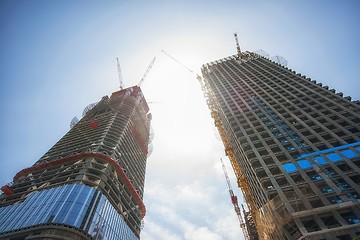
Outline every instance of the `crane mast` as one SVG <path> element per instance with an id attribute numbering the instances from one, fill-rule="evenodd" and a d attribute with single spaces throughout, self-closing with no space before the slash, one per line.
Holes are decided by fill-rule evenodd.
<path id="1" fill-rule="evenodd" d="M 238 38 L 237 33 L 234 33 L 235 40 L 236 42 L 236 46 L 239 59 L 240 58 L 241 58 L 242 55 L 239 42 Z"/>
<path id="2" fill-rule="evenodd" d="M 117 62 L 118 78 L 119 78 L 120 90 L 122 90 L 124 86 L 123 81 L 121 70 L 119 60 L 120 59 L 116 58 Z"/>
<path id="3" fill-rule="evenodd" d="M 226 180 L 229 190 L 229 192 L 232 204 L 233 204 L 235 212 L 236 212 L 240 225 L 241 228 L 243 232 L 245 240 L 249 240 L 249 238 L 246 226 L 241 215 L 241 211 L 239 206 L 238 204 L 238 200 L 236 194 L 235 196 L 231 185 L 230 180 L 228 176 L 226 168 L 223 162 L 222 158 L 220 158 L 223 170 Z"/>

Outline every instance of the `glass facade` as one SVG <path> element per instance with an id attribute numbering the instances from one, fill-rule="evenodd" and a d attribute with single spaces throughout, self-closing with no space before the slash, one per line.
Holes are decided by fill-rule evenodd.
<path id="1" fill-rule="evenodd" d="M 359 147 L 360 142 L 355 142 L 357 143 L 349 144 L 334 148 L 332 148 L 321 151 L 301 155 L 299 158 L 305 157 L 309 159 L 310 161 L 304 159 L 296 161 L 302 170 L 303 169 L 313 168 L 310 162 L 311 161 L 316 165 L 327 165 L 328 161 L 324 158 L 326 158 L 331 162 L 335 162 L 344 161 L 345 158 L 350 159 L 354 158 L 360 155 Z M 282 165 L 287 173 L 288 171 L 289 173 L 298 171 L 298 168 L 292 163 L 286 163 Z"/>
<path id="2" fill-rule="evenodd" d="M 120 215 L 101 192 L 91 187 L 81 184 L 68 184 L 62 186 L 31 193 L 23 202 L 7 206 L 0 208 L 0 235 L 10 231 L 19 230 L 28 227 L 51 223 L 58 224 L 62 224 L 75 227 L 82 230 L 96 239 L 114 239 L 127 240 L 138 239 L 131 230 Z"/>

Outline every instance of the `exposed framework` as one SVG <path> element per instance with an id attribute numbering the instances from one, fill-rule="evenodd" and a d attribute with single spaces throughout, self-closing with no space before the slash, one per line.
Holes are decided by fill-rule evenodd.
<path id="1" fill-rule="evenodd" d="M 304 89 L 310 89 L 309 93 L 313 94 L 319 92 L 318 85 L 306 81 L 302 77 L 272 62 L 265 60 L 254 54 L 249 54 L 249 58 L 244 56 L 240 59 L 236 55 L 204 65 L 203 72 L 207 78 L 207 82 L 211 81 L 211 88 L 217 92 L 212 95 L 217 94 L 218 104 L 221 110 L 224 108 L 230 112 L 233 110 L 240 110 L 237 116 L 217 111 L 216 114 L 220 115 L 223 125 L 223 132 L 230 128 L 241 125 L 245 130 L 232 130 L 227 132 L 228 141 L 234 146 L 238 147 L 238 143 L 246 147 L 246 155 L 251 157 L 245 161 L 238 159 L 239 162 L 246 162 L 251 164 L 250 166 L 256 173 L 258 178 L 263 178 L 261 182 L 270 199 L 265 204 L 257 199 L 259 207 L 256 212 L 256 226 L 260 235 L 260 239 L 284 239 L 284 228 L 287 227 L 287 239 L 295 239 L 299 238 L 314 239 L 320 239 L 318 235 L 322 234 L 328 236 L 332 232 L 351 231 L 353 235 L 359 220 L 356 216 L 346 217 L 346 220 L 351 224 L 343 223 L 337 226 L 331 225 L 331 217 L 327 218 L 323 217 L 323 226 L 328 224 L 331 229 L 321 228 L 325 230 L 317 232 L 310 232 L 315 231 L 310 224 L 317 224 L 310 219 L 314 214 L 316 219 L 319 223 L 317 215 L 325 216 L 328 211 L 339 211 L 347 214 L 351 208 L 355 213 L 359 212 L 353 209 L 358 201 L 359 195 L 354 194 L 354 190 L 358 191 L 359 176 L 352 176 L 354 174 L 353 169 L 358 169 L 359 159 L 356 157 L 356 164 L 352 163 L 350 159 L 359 152 L 359 133 L 356 125 L 349 125 L 347 122 L 359 123 L 359 118 L 355 112 L 359 107 L 357 102 L 352 103 L 345 98 L 340 99 L 327 91 L 325 95 L 331 95 L 331 101 L 338 101 L 342 104 L 334 104 L 324 97 L 319 101 L 317 96 L 312 99 L 317 102 L 324 115 L 324 120 L 316 117 L 320 115 L 311 111 L 311 116 L 307 115 L 310 119 L 315 116 L 313 125 L 317 124 L 322 127 L 318 121 L 328 121 L 335 125 L 339 125 L 340 121 L 348 126 L 347 129 L 340 128 L 348 134 L 344 139 L 339 138 L 336 134 L 345 135 L 334 126 L 329 124 L 324 127 L 333 128 L 328 132 L 324 132 L 320 137 L 334 135 L 338 142 L 335 142 L 339 147 L 327 150 L 315 152 L 304 151 L 303 142 L 295 140 L 291 137 L 291 133 L 281 125 L 285 124 L 278 121 L 270 109 L 282 109 L 282 112 L 293 114 L 286 108 L 289 104 L 291 110 L 302 111 L 300 105 L 307 106 L 309 110 L 312 106 L 297 96 L 294 96 L 294 102 L 286 101 L 286 97 L 282 95 L 273 96 L 266 91 L 287 93 L 286 91 L 291 92 L 285 87 L 294 88 L 290 84 L 294 82 Z M 291 162 L 300 161 L 296 159 L 305 158 L 314 163 L 312 168 L 317 171 L 318 176 L 312 175 L 312 171 L 308 171 L 300 177 L 299 174 L 288 174 L 282 175 L 280 170 L 293 155 L 287 154 L 286 158 L 278 160 L 276 156 L 270 156 L 264 161 L 260 152 L 264 152 L 274 146 L 270 151 L 274 151 L 276 155 L 284 155 L 284 153 L 290 150 L 292 154 L 297 149 L 301 154 L 301 149 L 305 154 L 298 156 Z M 342 153 L 350 150 L 354 155 L 348 157 L 344 161 L 351 166 L 351 171 L 345 174 L 334 164 L 327 158 L 327 162 L 315 160 L 324 153 L 335 154 L 336 151 Z M 304 187 L 304 183 L 310 183 L 312 191 L 321 195 L 319 188 L 325 183 L 333 188 L 332 195 L 336 194 L 338 198 L 333 196 L 327 198 L 334 205 L 328 205 L 321 207 L 322 203 L 318 200 L 314 200 L 317 195 L 307 195 L 306 190 L 309 187 Z M 337 115 L 334 117 L 328 113 L 333 110 L 326 106 L 333 106 L 339 109 L 343 109 L 343 105 L 350 106 L 351 110 L 346 109 L 346 113 L 341 113 L 352 119 L 341 120 L 345 117 Z M 283 143 L 277 135 L 273 136 L 273 140 L 262 139 L 262 133 L 269 133 L 269 136 L 273 135 L 276 128 L 281 130 L 282 134 L 290 140 Z M 289 183 L 289 186 L 285 185 L 289 190 L 292 187 L 297 188 L 296 184 L 291 181 L 297 181 L 301 183 L 297 192 L 287 190 L 284 195 L 275 195 L 277 191 L 281 192 L 283 187 L 278 184 Z M 262 95 L 257 91 L 262 91 L 266 97 L 266 101 L 270 101 L 277 106 L 273 108 L 270 104 L 263 103 L 249 94 Z M 314 149 L 320 148 L 326 149 L 326 146 L 322 146 L 324 142 L 329 146 L 334 144 L 334 140 L 328 143 L 324 140 L 310 146 Z M 308 132 L 304 134 L 302 130 L 301 132 L 296 132 L 310 145 L 308 137 L 315 138 Z M 307 197 L 311 198 L 311 204 L 307 203 L 306 209 L 302 203 L 310 200 L 298 198 L 297 194 L 303 194 Z M 297 119 L 298 115 L 284 117 L 282 114 L 276 113 L 288 124 L 289 119 Z M 255 137 L 260 144 L 252 142 L 247 132 L 255 132 Z M 333 176 L 334 172 L 328 172 L 329 165 L 337 170 L 338 174 Z M 296 120 L 291 120 L 291 124 L 301 127 L 302 121 L 295 123 Z M 337 181 L 343 177 L 352 185 Z M 321 182 L 315 184 L 309 181 L 321 179 Z M 274 68 L 273 72 L 268 73 L 266 67 Z M 304 93 L 295 88 L 293 91 L 299 92 L 302 96 Z M 274 90 L 275 86 L 281 82 L 278 89 Z M 352 198 L 356 200 L 352 202 L 345 201 Z M 299 226 L 305 225 L 300 233 Z M 239 98 L 233 100 L 231 94 Z M 239 132 L 236 136 L 232 136 L 235 131 Z M 279 102 L 275 97 L 279 98 L 284 101 Z M 234 108 L 230 109 L 230 104 L 234 104 Z M 337 212 L 339 221 L 343 221 Z M 286 148 L 291 143 L 295 146 Z M 335 133 L 330 132 L 333 129 L 337 129 Z M 351 179 L 345 175 L 352 174 Z M 232 118 L 232 123 L 226 122 Z M 238 151 L 243 151 L 241 145 Z M 262 146 L 268 146 L 264 151 Z M 304 95 L 305 100 L 310 98 Z M 268 173 L 271 177 L 266 179 Z M 328 118 L 326 114 L 330 115 L 331 119 Z M 293 125 L 290 127 L 296 131 Z M 266 143 L 271 141 L 273 145 Z M 335 161 L 341 161 L 338 157 Z M 266 173 L 266 171 L 272 170 L 274 171 Z M 274 180 L 271 175 L 277 177 Z M 327 188 L 321 188 L 323 192 Z M 322 201 L 328 201 L 322 197 Z M 240 158 L 242 154 L 237 153 Z M 244 89 L 239 93 L 239 89 Z M 274 141 L 278 141 L 276 146 Z M 346 190 L 341 193 L 341 189 Z M 261 70 L 255 69 L 255 66 Z M 258 154 L 254 155 L 252 151 Z M 308 160 L 300 160 L 304 162 Z M 310 176 L 311 180 L 307 180 Z M 331 121 L 335 119 L 338 121 Z M 292 210 L 290 213 L 288 209 Z"/>
<path id="2" fill-rule="evenodd" d="M 277 209 L 276 202 L 280 200 L 276 198 L 264 205 L 263 210 L 257 213 L 261 223 L 259 229 L 263 232 L 265 236 L 274 237 L 282 240 L 283 231 L 280 227 L 288 223 L 292 218 L 291 214 L 284 209 L 281 217 L 275 209 Z M 314 157 L 310 157 L 311 161 L 316 165 L 316 171 L 324 180 L 335 192 L 337 194 L 338 198 L 347 203 L 347 207 L 356 206 L 359 210 L 359 203 L 360 199 L 356 199 L 333 175 L 321 162 Z M 293 140 L 296 145 L 302 150 L 304 154 L 311 156 L 311 152 L 308 151 L 306 147 L 306 143 L 300 141 L 298 137 L 294 134 L 292 132 L 286 124 L 281 121 L 271 110 L 271 106 L 267 105 L 262 102 L 256 97 L 252 97 L 252 100 L 255 104 L 254 111 L 261 110 L 269 115 L 271 120 L 275 122 L 276 126 L 281 129 L 286 133 L 286 136 Z M 269 119 L 266 118 L 261 120 L 264 122 Z"/>
<path id="3" fill-rule="evenodd" d="M 241 169 L 237 161 L 233 150 L 227 137 L 222 123 L 216 106 L 216 102 L 210 89 L 202 78 L 197 74 L 197 78 L 201 86 L 202 91 L 203 91 L 206 102 L 210 110 L 212 118 L 214 119 L 214 123 L 217 128 L 225 149 L 225 153 L 228 157 L 230 161 L 234 171 L 237 181 L 239 187 L 242 191 L 244 197 L 249 209 L 255 223 L 257 223 L 256 214 L 256 206 L 252 197 L 249 191 L 249 187 L 244 174 L 241 171 Z"/>
<path id="4" fill-rule="evenodd" d="M 87 186 L 90 192 L 97 192 L 89 206 L 88 213 L 98 214 L 106 203 L 107 212 L 110 208 L 113 214 L 99 213 L 106 218 L 107 223 L 98 223 L 98 229 L 93 233 L 80 226 L 92 227 L 94 218 L 86 214 L 86 219 L 72 230 L 78 234 L 82 231 L 91 236 L 83 239 L 93 239 L 101 236 L 119 234 L 120 229 L 116 229 L 102 233 L 103 224 L 107 224 L 109 229 L 110 221 L 128 229 L 129 237 L 124 235 L 124 239 L 138 239 L 142 225 L 141 219 L 145 216 L 146 210 L 142 201 L 145 176 L 146 160 L 148 152 L 148 145 L 151 141 L 150 132 L 151 113 L 139 87 L 135 86 L 115 92 L 110 97 L 104 96 L 101 101 L 86 110 L 82 119 L 78 122 L 45 154 L 32 166 L 22 170 L 14 176 L 14 184 L 10 186 L 4 186 L 3 189 L 8 189 L 12 191 L 0 197 L 1 211 L 6 211 L 10 214 L 15 214 L 19 211 L 24 211 L 17 206 L 26 206 L 30 204 L 28 198 L 39 196 L 45 192 L 57 191 L 57 189 L 70 186 Z M 0 225 L 0 235 L 7 238 L 23 234 L 27 236 L 32 236 L 32 232 L 26 233 L 23 227 L 30 227 L 24 223 L 20 222 L 17 229 L 12 227 L 11 219 L 7 219 L 7 222 Z M 34 227 L 44 224 L 44 218 L 49 226 L 68 221 L 59 214 L 47 216 L 48 212 L 44 212 L 42 218 L 34 218 Z M 70 226 L 73 219 L 69 222 L 65 222 L 66 226 Z M 66 235 L 62 230 L 58 230 L 60 235 Z M 17 211 L 8 211 L 13 206 Z M 44 228 L 41 235 L 48 231 Z M 92 211 L 100 206 L 99 211 Z M 78 239 L 72 235 L 71 239 Z"/>
<path id="5" fill-rule="evenodd" d="M 313 157 L 310 158 L 315 163 L 317 167 L 316 171 L 323 177 L 327 184 L 333 188 L 338 196 L 344 201 L 352 201 L 359 210 L 360 199 L 355 199 L 349 191 L 343 186 L 341 184 L 337 179 L 332 176 L 332 173 L 327 170 L 320 161 Z M 281 122 L 270 109 L 270 106 L 266 105 L 260 101 L 255 97 L 252 98 L 256 105 L 260 107 L 263 111 L 267 112 L 270 117 L 276 124 L 280 128 L 285 132 L 288 137 L 292 139 L 297 146 L 303 151 L 303 153 L 311 156 L 311 152 L 308 151 L 305 143 L 299 141 L 298 137 L 293 134 L 285 124 Z"/>

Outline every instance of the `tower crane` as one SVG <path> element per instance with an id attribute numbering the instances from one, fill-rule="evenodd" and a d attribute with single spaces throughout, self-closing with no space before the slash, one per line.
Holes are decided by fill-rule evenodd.
<path id="1" fill-rule="evenodd" d="M 156 59 L 156 57 L 154 57 L 148 67 L 139 83 L 136 85 L 139 87 L 142 85 L 146 77 L 154 64 L 154 63 Z"/>
<path id="2" fill-rule="evenodd" d="M 163 50 L 161 50 L 163 53 L 172 59 L 180 65 L 189 71 L 189 72 L 194 73 L 194 71 L 185 65 L 181 62 L 179 61 L 175 58 Z"/>
<path id="3" fill-rule="evenodd" d="M 244 235 L 245 240 L 249 240 L 250 239 L 248 234 L 246 226 L 241 215 L 241 211 L 238 204 L 238 200 L 236 194 L 235 196 L 231 185 L 230 180 L 228 176 L 226 168 L 223 162 L 222 158 L 220 158 L 222 166 L 227 183 L 229 190 L 231 201 L 234 207 L 234 209 L 238 217 L 239 223 Z"/>
<path id="4" fill-rule="evenodd" d="M 156 57 L 154 57 L 148 67 L 143 76 L 137 85 L 139 88 L 142 85 L 146 77 L 154 64 L 154 63 L 156 59 Z M 124 84 L 122 74 L 120 65 L 119 60 L 120 59 L 116 58 L 117 62 L 117 66 L 119 82 L 120 84 L 120 89 L 121 91 L 124 87 Z"/>

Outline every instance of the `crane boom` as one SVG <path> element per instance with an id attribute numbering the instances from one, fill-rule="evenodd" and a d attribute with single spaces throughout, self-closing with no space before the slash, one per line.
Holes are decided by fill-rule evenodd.
<path id="1" fill-rule="evenodd" d="M 234 194 L 227 172 L 226 168 L 223 162 L 222 158 L 220 158 L 222 165 L 222 166 L 226 180 L 229 190 L 231 201 L 234 207 L 234 209 L 238 217 L 239 222 L 245 238 L 245 240 L 249 240 L 249 238 L 246 226 L 241 215 L 240 206 L 239 208 L 237 196 L 235 195 Z"/>
<path id="2" fill-rule="evenodd" d="M 162 51 L 162 52 L 172 59 L 183 67 L 189 71 L 189 72 L 194 73 L 194 71 L 185 65 L 181 62 L 177 60 L 177 59 L 173 57 L 169 54 L 163 50 Z"/>
<path id="3" fill-rule="evenodd" d="M 123 81 L 121 70 L 119 60 L 120 59 L 116 58 L 117 62 L 117 66 L 119 81 L 121 91 L 122 90 L 124 86 Z"/>
<path id="4" fill-rule="evenodd" d="M 146 77 L 154 64 L 154 63 L 156 59 L 156 57 L 154 57 L 149 65 L 142 78 L 138 84 L 139 87 L 142 85 Z"/>

